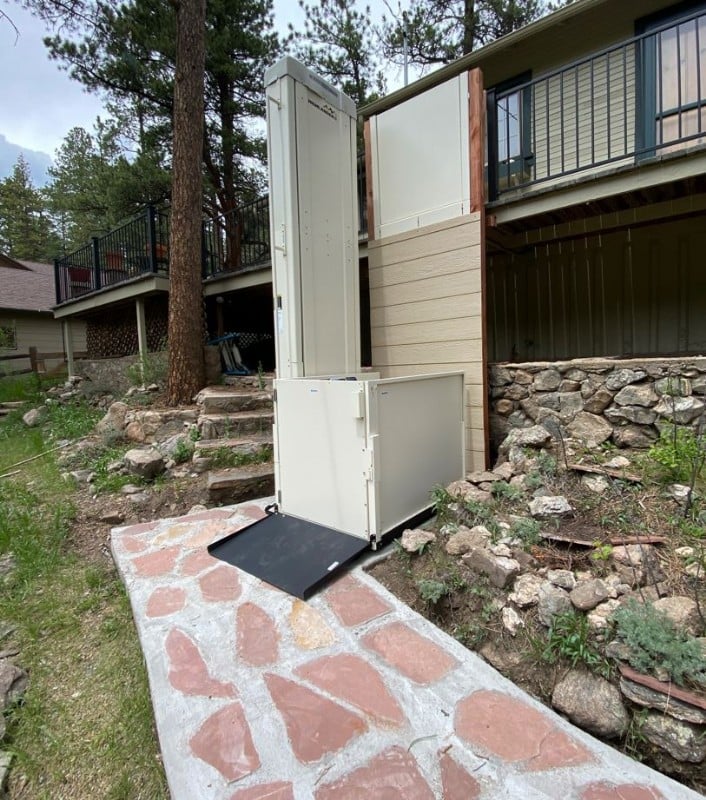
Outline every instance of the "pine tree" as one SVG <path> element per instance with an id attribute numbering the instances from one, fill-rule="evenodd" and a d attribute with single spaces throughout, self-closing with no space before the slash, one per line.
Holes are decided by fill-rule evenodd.
<path id="1" fill-rule="evenodd" d="M 33 186 L 29 165 L 21 155 L 13 168 L 12 174 L 0 182 L 0 251 L 16 259 L 49 262 L 58 254 L 59 242 L 47 209 L 47 203 L 41 192 Z"/>

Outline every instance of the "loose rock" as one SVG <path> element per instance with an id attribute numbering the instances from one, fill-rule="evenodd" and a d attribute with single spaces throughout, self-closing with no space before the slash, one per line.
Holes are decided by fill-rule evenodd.
<path id="1" fill-rule="evenodd" d="M 567 592 L 555 586 L 548 581 L 544 581 L 539 588 L 538 595 L 538 616 L 541 623 L 547 627 L 550 626 L 554 617 L 560 614 L 566 613 L 572 609 L 571 601 Z"/>
<path id="2" fill-rule="evenodd" d="M 660 713 L 650 712 L 643 721 L 640 729 L 645 738 L 656 746 L 667 751 L 672 757 L 681 762 L 700 763 L 706 758 L 706 741 L 703 735 L 703 729 Z"/>
<path id="3" fill-rule="evenodd" d="M 574 589 L 576 585 L 576 579 L 574 575 L 570 570 L 560 569 L 555 569 L 547 571 L 547 580 L 554 585 L 560 588 L 570 591 Z"/>
<path id="4" fill-rule="evenodd" d="M 658 599 L 651 604 L 657 611 L 662 613 L 666 616 L 679 628 L 685 629 L 689 634 L 694 635 L 698 632 L 700 625 L 700 619 L 696 602 L 691 598 L 683 596 L 674 596 Z"/>
<path id="5" fill-rule="evenodd" d="M 124 456 L 124 462 L 129 472 L 147 479 L 151 479 L 155 477 L 164 470 L 164 459 L 157 449 L 152 447 L 144 449 L 133 449 L 126 452 Z"/>
<path id="6" fill-rule="evenodd" d="M 524 627 L 524 622 L 517 612 L 512 608 L 506 605 L 502 610 L 502 620 L 503 626 L 513 637 L 517 635 L 519 628 Z"/>
<path id="7" fill-rule="evenodd" d="M 463 555 L 469 552 L 476 547 L 482 548 L 491 538 L 490 532 L 482 526 L 477 526 L 472 529 L 464 527 L 460 527 L 457 532 L 451 535 L 445 547 L 446 552 L 450 555 Z"/>
<path id="8" fill-rule="evenodd" d="M 573 510 L 565 497 L 560 496 L 542 496 L 534 498 L 529 504 L 529 509 L 532 516 L 537 519 L 548 519 L 567 516 L 572 514 Z"/>
<path id="9" fill-rule="evenodd" d="M 520 565 L 516 560 L 509 558 L 496 556 L 482 548 L 475 548 L 462 557 L 468 566 L 475 571 L 486 575 L 491 583 L 498 588 L 503 588 L 511 582 L 520 571 Z"/>
<path id="10" fill-rule="evenodd" d="M 567 715 L 572 722 L 593 733 L 610 739 L 622 736 L 628 728 L 630 719 L 622 700 L 620 692 L 613 684 L 601 677 L 588 672 L 577 670 L 570 670 L 562 680 L 555 686 L 552 696 L 552 705 L 561 712 Z"/>
<path id="11" fill-rule="evenodd" d="M 516 578 L 513 586 L 513 590 L 509 596 L 509 600 L 519 607 L 524 608 L 537 604 L 539 597 L 539 590 L 544 581 L 540 576 L 531 573 L 527 573 Z"/>
<path id="12" fill-rule="evenodd" d="M 588 611 L 594 608 L 610 596 L 611 591 L 607 585 L 600 579 L 595 579 L 579 583 L 570 593 L 570 599 L 572 604 L 578 609 L 582 611 Z"/>
<path id="13" fill-rule="evenodd" d="M 432 532 L 421 529 L 406 529 L 403 533 L 400 540 L 400 545 L 406 552 L 413 553 L 421 553 L 428 544 L 436 540 L 436 535 Z"/>
<path id="14" fill-rule="evenodd" d="M 641 706 L 655 709 L 676 719 L 694 724 L 706 725 L 706 710 L 685 703 L 671 696 L 667 693 L 660 692 L 622 677 L 620 681 L 620 690 L 627 699 Z"/>

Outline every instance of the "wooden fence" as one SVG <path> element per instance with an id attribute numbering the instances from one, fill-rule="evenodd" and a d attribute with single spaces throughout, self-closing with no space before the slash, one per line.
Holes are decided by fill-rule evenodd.
<path id="1" fill-rule="evenodd" d="M 25 374 L 33 372 L 38 375 L 47 374 L 46 362 L 53 360 L 60 360 L 61 364 L 50 371 L 54 372 L 66 364 L 66 355 L 64 351 L 39 353 L 37 348 L 32 346 L 26 353 L 20 353 L 9 355 L 0 354 L 0 376 L 4 375 L 16 375 Z M 29 360 L 29 366 L 13 370 L 8 370 L 4 363 L 16 360 Z M 87 357 L 87 352 L 77 352 L 73 355 L 77 358 Z"/>

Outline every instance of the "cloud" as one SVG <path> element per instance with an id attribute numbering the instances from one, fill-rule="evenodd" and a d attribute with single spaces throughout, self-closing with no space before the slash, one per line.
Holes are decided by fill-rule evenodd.
<path id="1" fill-rule="evenodd" d="M 4 135 L 0 134 L 0 180 L 11 174 L 21 153 L 29 166 L 33 184 L 37 187 L 45 185 L 48 181 L 47 169 L 52 163 L 50 156 L 46 153 L 25 148 L 8 141 Z"/>

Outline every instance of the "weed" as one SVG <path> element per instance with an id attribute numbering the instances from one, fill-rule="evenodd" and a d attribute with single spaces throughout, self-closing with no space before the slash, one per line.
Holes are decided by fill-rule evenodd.
<path id="1" fill-rule="evenodd" d="M 420 597 L 427 603 L 435 605 L 445 596 L 449 594 L 451 590 L 447 583 L 431 579 L 420 579 L 416 584 Z"/>
<path id="2" fill-rule="evenodd" d="M 444 523 L 450 521 L 453 517 L 451 506 L 457 503 L 457 498 L 452 495 L 443 487 L 439 485 L 434 487 L 431 493 L 431 497 L 434 511 L 440 523 Z"/>
<path id="3" fill-rule="evenodd" d="M 582 614 L 578 614 L 572 610 L 555 616 L 550 627 L 542 658 L 549 663 L 555 663 L 558 658 L 566 658 L 574 668 L 578 663 L 582 663 L 592 670 L 605 675 L 610 671 L 610 665 L 591 645 L 589 641 L 589 634 L 590 630 L 586 616 Z"/>
<path id="4" fill-rule="evenodd" d="M 544 486 L 545 480 L 539 471 L 534 469 L 526 474 L 525 481 L 525 488 L 532 491 Z"/>
<path id="5" fill-rule="evenodd" d="M 183 463 L 191 459 L 195 449 L 194 444 L 191 440 L 183 439 L 179 439 L 176 444 L 171 454 L 173 461 L 177 464 Z"/>
<path id="6" fill-rule="evenodd" d="M 218 468 L 241 467 L 253 464 L 258 464 L 265 463 L 271 460 L 272 456 L 272 450 L 270 445 L 264 445 L 259 448 L 251 452 L 237 452 L 225 446 L 209 451 L 208 456 L 211 461 L 211 466 Z"/>
<path id="7" fill-rule="evenodd" d="M 629 663 L 636 670 L 649 674 L 659 670 L 666 671 L 674 682 L 683 686 L 687 681 L 706 682 L 706 664 L 698 641 L 684 632 L 679 630 L 669 618 L 649 604 L 641 604 L 631 601 L 614 612 L 613 616 L 616 626 L 616 634 L 630 649 Z"/>
<path id="8" fill-rule="evenodd" d="M 603 543 L 597 540 L 598 541 L 593 542 L 594 549 L 590 555 L 591 560 L 595 563 L 604 564 L 610 560 L 613 552 L 613 546 L 609 543 Z"/>
<path id="9" fill-rule="evenodd" d="M 643 757 L 643 747 L 647 741 L 642 729 L 649 713 L 649 709 L 643 708 L 638 711 L 634 711 L 631 716 L 629 726 L 624 738 L 623 747 L 623 751 L 637 761 L 642 761 Z"/>
<path id="10" fill-rule="evenodd" d="M 482 525 L 486 527 L 494 537 L 498 537 L 501 531 L 500 527 L 490 506 L 484 503 L 469 499 L 462 503 L 458 516 L 461 522 L 471 528 L 478 525 Z"/>
<path id="11" fill-rule="evenodd" d="M 699 477 L 703 468 L 706 457 L 706 448 L 701 436 L 695 434 L 692 429 L 674 424 L 662 427 L 659 440 L 652 446 L 648 452 L 649 457 L 661 467 L 666 482 L 688 482 L 695 471 L 695 477 Z"/>
<path id="12" fill-rule="evenodd" d="M 557 461 L 552 455 L 545 450 L 541 450 L 536 458 L 536 467 L 540 474 L 547 477 L 553 476 L 557 474 Z"/>
<path id="13" fill-rule="evenodd" d="M 511 527 L 510 533 L 514 537 L 520 539 L 524 547 L 530 547 L 537 544 L 541 541 L 541 526 L 539 522 L 533 519 L 527 518 L 521 518 L 514 521 Z"/>
<path id="14" fill-rule="evenodd" d="M 258 361 L 257 369 L 258 381 L 258 388 L 260 391 L 264 391 L 266 384 L 264 375 L 265 375 L 263 366 L 262 361 Z"/>
<path id="15" fill-rule="evenodd" d="M 505 481 L 494 481 L 491 486 L 491 493 L 496 500 L 503 501 L 510 503 L 518 501 L 523 497 L 523 490 L 517 486 L 513 486 Z"/>
<path id="16" fill-rule="evenodd" d="M 201 437 L 201 433 L 199 429 L 196 425 L 189 428 L 189 432 L 188 434 L 190 441 L 194 442 L 200 441 Z"/>
<path id="17" fill-rule="evenodd" d="M 157 384 L 162 385 L 166 379 L 168 368 L 168 351 L 166 348 L 166 342 L 162 342 L 156 351 L 148 353 L 145 357 L 139 359 L 137 363 L 133 364 L 126 369 L 127 376 L 133 386 L 143 386 L 153 384 Z"/>

